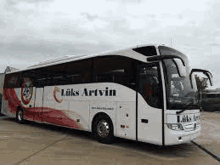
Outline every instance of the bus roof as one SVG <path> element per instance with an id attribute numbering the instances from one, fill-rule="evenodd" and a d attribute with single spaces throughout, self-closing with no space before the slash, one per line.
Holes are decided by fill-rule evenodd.
<path id="1" fill-rule="evenodd" d="M 35 65 L 29 66 L 28 68 L 20 70 L 17 70 L 7 73 L 8 74 L 25 71 L 41 68 L 51 66 L 65 63 L 75 61 L 91 58 L 101 56 L 115 55 L 119 55 L 127 57 L 138 60 L 143 62 L 147 62 L 146 57 L 132 49 L 139 48 L 150 46 L 154 46 L 157 48 L 158 46 L 162 46 L 163 45 L 155 44 L 149 44 L 147 45 L 139 45 L 128 48 L 119 49 L 114 51 L 108 51 L 100 53 L 79 55 L 67 55 L 64 57 L 52 60 L 49 60 L 41 62 Z M 165 46 L 164 44 L 163 46 Z"/>

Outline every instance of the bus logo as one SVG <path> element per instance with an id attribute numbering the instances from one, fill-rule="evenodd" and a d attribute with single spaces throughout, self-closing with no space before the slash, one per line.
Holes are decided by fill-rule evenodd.
<path id="1" fill-rule="evenodd" d="M 60 88 L 55 86 L 54 88 L 53 95 L 56 102 L 60 103 L 64 100 L 62 99 L 58 99 L 57 96 L 59 92 L 60 94 Z"/>
<path id="2" fill-rule="evenodd" d="M 29 78 L 25 78 L 27 79 L 24 79 L 24 81 L 22 85 L 21 92 L 21 99 L 24 104 L 27 105 L 30 101 L 32 97 L 33 93 L 33 86 L 32 82 Z"/>

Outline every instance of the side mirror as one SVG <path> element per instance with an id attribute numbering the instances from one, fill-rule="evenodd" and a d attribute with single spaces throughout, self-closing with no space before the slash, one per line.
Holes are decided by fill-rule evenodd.
<path id="1" fill-rule="evenodd" d="M 181 56 L 173 55 L 157 55 L 149 57 L 148 56 L 147 61 L 149 61 L 150 62 L 163 60 L 168 59 L 178 58 L 179 59 L 182 61 L 183 66 L 185 66 L 185 62 L 184 62 L 183 58 L 179 57 Z"/>
<path id="2" fill-rule="evenodd" d="M 179 76 L 182 77 L 186 77 L 187 73 L 186 75 L 186 67 L 185 67 L 180 59 L 175 58 L 174 60 L 173 58 L 173 60 L 177 67 Z"/>
<path id="3" fill-rule="evenodd" d="M 213 86 L 213 81 L 212 80 L 213 76 L 212 75 L 209 71 L 201 69 L 192 69 L 189 76 L 190 76 L 189 79 L 190 77 L 191 87 L 193 87 L 192 84 L 192 73 L 195 72 L 201 72 L 207 76 L 209 80 L 211 86 Z"/>
<path id="4" fill-rule="evenodd" d="M 213 78 L 212 74 L 208 71 L 204 74 L 209 78 L 210 84 L 212 87 L 213 85 L 213 79 L 211 78 Z"/>
<path id="5" fill-rule="evenodd" d="M 174 55 L 156 55 L 154 56 L 148 57 L 147 60 L 148 61 L 150 62 L 163 60 L 170 59 L 172 59 L 176 66 L 178 70 L 178 73 L 180 77 L 185 77 L 186 75 L 186 71 L 184 58 L 180 57 L 182 56 Z"/>

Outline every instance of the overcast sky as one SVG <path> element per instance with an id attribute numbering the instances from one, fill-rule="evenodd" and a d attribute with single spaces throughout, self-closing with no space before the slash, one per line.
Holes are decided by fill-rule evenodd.
<path id="1" fill-rule="evenodd" d="M 0 0 L 0 72 L 4 72 L 6 66 L 10 66 L 22 69 L 41 61 L 66 55 L 79 54 L 85 54 L 117 49 L 136 45 L 152 43 L 162 43 L 169 46 L 172 46 L 186 54 L 189 58 L 192 68 L 201 68 L 210 70 L 213 74 L 214 78 L 214 87 L 220 87 L 220 9 L 220 0 L 185 0 L 183 1 L 171 0 L 92 0 Z"/>

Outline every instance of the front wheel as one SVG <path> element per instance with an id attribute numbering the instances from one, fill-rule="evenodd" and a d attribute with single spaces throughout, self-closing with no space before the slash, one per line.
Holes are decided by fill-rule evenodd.
<path id="1" fill-rule="evenodd" d="M 101 115 L 102 116 L 97 117 L 94 124 L 93 132 L 96 138 L 99 142 L 108 144 L 113 142 L 114 138 L 113 129 L 113 125 L 111 119 L 109 117 Z"/>
<path id="2" fill-rule="evenodd" d="M 23 115 L 23 110 L 22 109 L 18 109 L 17 111 L 16 118 L 17 122 L 21 124 L 25 123 L 24 122 Z"/>

